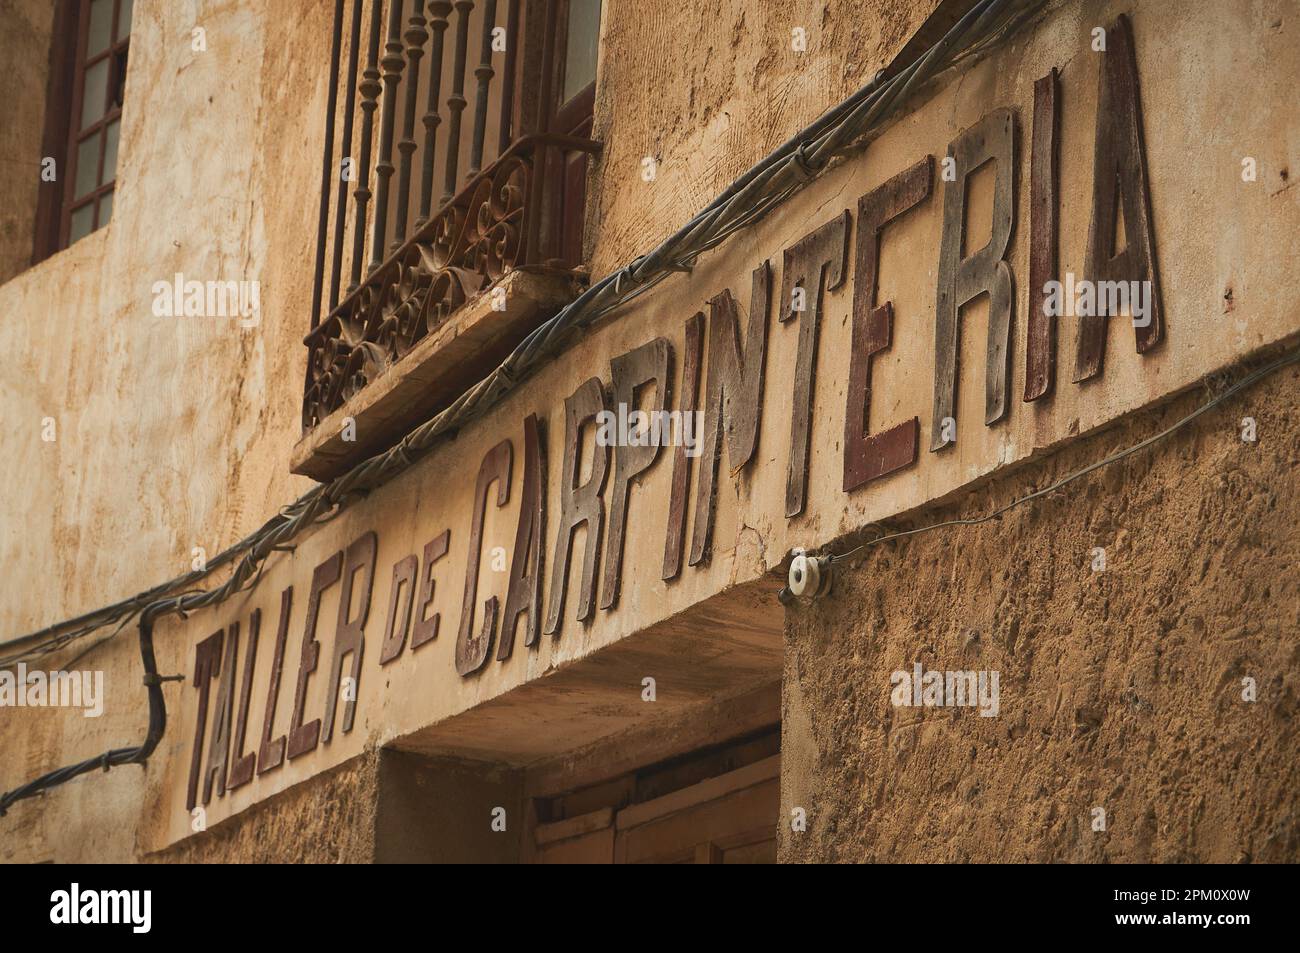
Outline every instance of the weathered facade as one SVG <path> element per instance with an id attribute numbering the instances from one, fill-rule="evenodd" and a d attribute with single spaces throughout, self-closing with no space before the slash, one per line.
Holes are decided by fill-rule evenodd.
<path id="1" fill-rule="evenodd" d="M 1299 315 L 1288 286 L 1300 249 L 1294 90 L 1300 80 L 1300 39 L 1292 4 L 1139 1 L 601 4 L 594 86 L 569 97 L 582 3 L 459 4 L 287 3 L 134 3 L 111 222 L 34 265 L 30 240 L 40 213 L 49 49 L 58 24 L 45 3 L 5 3 L 3 45 L 31 92 L 7 102 L 3 140 L 27 174 L 6 178 L 0 270 L 11 452 L 5 454 L 3 654 L 10 661 L 51 639 L 9 641 L 195 571 L 160 600 L 241 583 L 227 599 L 145 611 L 162 685 L 145 688 L 136 615 L 21 662 L 27 671 L 103 672 L 102 716 L 36 702 L 20 681 L 0 711 L 0 790 L 141 740 L 159 689 L 167 728 L 141 768 L 124 764 L 7 804 L 5 861 L 1294 861 L 1297 857 L 1297 423 Z M 871 81 L 883 86 L 935 61 L 879 118 L 843 111 L 812 134 L 773 189 L 740 194 L 764 213 L 662 272 L 652 251 L 781 144 Z M 444 426 L 477 383 L 569 304 L 645 286 L 497 380 L 473 413 Z M 459 29 L 466 68 L 457 108 L 402 85 L 445 43 L 448 77 Z M 243 567 L 216 556 L 303 500 L 328 500 Z M 187 282 L 256 282 L 257 309 L 223 317 L 189 305 Z M 425 145 L 456 135 L 463 129 L 464 161 L 420 208 Z M 634 412 L 668 415 L 663 446 L 639 437 Z M 1101 469 L 1080 472 L 1177 424 L 1169 433 Z M 431 434 L 404 453 L 389 448 L 417 427 Z M 782 589 L 811 570 L 825 585 Z M 382 458 L 382 480 L 351 469 Z"/>

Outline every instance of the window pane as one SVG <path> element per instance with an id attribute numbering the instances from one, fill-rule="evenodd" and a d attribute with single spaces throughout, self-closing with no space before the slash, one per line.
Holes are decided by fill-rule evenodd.
<path id="1" fill-rule="evenodd" d="M 123 48 L 110 57 L 113 63 L 112 72 L 112 86 L 110 108 L 121 108 L 124 102 L 124 86 L 127 66 L 128 48 Z"/>
<path id="2" fill-rule="evenodd" d="M 113 203 L 113 192 L 108 192 L 100 201 L 99 221 L 98 227 L 104 227 L 111 219 Z"/>
<path id="3" fill-rule="evenodd" d="M 99 181 L 100 185 L 107 184 L 115 178 L 115 170 L 117 158 L 120 122 L 115 121 L 107 126 L 105 149 L 102 175 Z"/>
<path id="4" fill-rule="evenodd" d="M 566 102 L 595 80 L 597 61 L 601 5 L 599 0 L 570 0 L 568 15 L 568 33 L 566 50 L 565 73 L 561 99 L 561 103 Z"/>
<path id="5" fill-rule="evenodd" d="M 93 215 L 94 207 L 93 203 L 89 203 L 73 211 L 71 217 L 69 245 L 90 233 L 93 229 Z"/>
<path id="6" fill-rule="evenodd" d="M 81 197 L 94 190 L 97 184 L 100 134 L 95 134 L 79 144 L 77 151 L 76 168 L 75 197 Z"/>
<path id="7" fill-rule="evenodd" d="M 102 117 L 106 107 L 109 73 L 109 59 L 104 59 L 88 69 L 85 74 L 85 79 L 80 128 L 84 129 Z"/>
<path id="8" fill-rule="evenodd" d="M 121 4 L 118 17 L 116 36 L 117 41 L 120 42 L 129 35 L 131 26 L 132 14 L 133 0 L 121 0 Z"/>
<path id="9" fill-rule="evenodd" d="M 90 15 L 86 59 L 91 58 L 109 47 L 111 40 L 111 36 L 113 9 L 113 0 L 92 0 Z"/>

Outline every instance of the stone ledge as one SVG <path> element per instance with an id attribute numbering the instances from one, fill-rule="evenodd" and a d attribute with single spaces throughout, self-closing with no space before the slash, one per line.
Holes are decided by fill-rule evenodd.
<path id="1" fill-rule="evenodd" d="M 291 472 L 326 482 L 357 463 L 394 445 L 412 428 L 438 412 L 493 369 L 529 332 L 575 297 L 571 276 L 515 271 L 493 286 L 506 290 L 506 311 L 494 311 L 486 290 L 465 304 L 445 325 L 416 344 L 399 362 L 328 416 L 296 443 L 291 456 Z M 351 416 L 355 422 L 355 441 L 343 441 L 344 421 Z"/>

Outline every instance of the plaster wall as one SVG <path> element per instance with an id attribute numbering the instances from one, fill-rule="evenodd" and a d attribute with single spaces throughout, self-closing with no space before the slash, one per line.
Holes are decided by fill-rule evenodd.
<path id="1" fill-rule="evenodd" d="M 785 208 L 607 323 L 444 451 L 272 564 L 255 598 L 264 613 L 263 652 L 271 640 L 279 591 L 298 582 L 277 732 L 287 724 L 310 568 L 363 531 L 377 527 L 381 541 L 363 694 L 361 727 L 244 800 L 241 809 L 414 731 L 516 690 L 561 665 L 593 657 L 733 588 L 755 615 L 766 615 L 775 569 L 791 545 L 818 545 L 1010 472 L 1008 468 L 1192 384 L 1204 374 L 1294 334 L 1298 323 L 1287 287 L 1300 233 L 1300 204 L 1284 173 L 1297 152 L 1295 124 L 1240 97 L 1229 77 L 1253 76 L 1262 101 L 1283 102 L 1300 77 L 1295 30 L 1283 3 L 1248 3 L 1230 20 L 1218 4 L 1069 4 L 994 61 L 977 65 Z M 1112 329 L 1106 376 L 1082 392 L 1067 382 L 1046 406 L 1014 406 L 1009 426 L 982 427 L 982 312 L 966 317 L 958 448 L 851 498 L 839 488 L 850 294 L 828 294 L 819 364 L 808 515 L 788 525 L 782 515 L 795 327 L 771 324 L 766 405 L 755 473 L 735 490 L 722 473 L 715 561 L 667 588 L 658 583 L 669 471 L 665 454 L 633 497 L 629 549 L 625 587 L 621 609 L 588 631 L 567 622 L 560 642 L 466 682 L 451 667 L 474 471 L 488 448 L 507 436 L 516 442 L 516 490 L 508 507 L 489 514 L 486 549 L 513 541 L 523 415 L 555 411 L 583 378 L 608 375 L 608 359 L 662 332 L 680 351 L 681 322 L 725 286 L 748 308 L 749 269 L 771 256 L 780 288 L 779 251 L 924 154 L 940 154 L 955 135 L 995 106 L 1014 105 L 1027 125 L 1033 81 L 1052 66 L 1063 67 L 1062 269 L 1080 270 L 1086 233 L 1097 62 L 1086 51 L 1089 31 L 1121 12 L 1133 13 L 1170 339 L 1154 357 L 1136 356 L 1126 328 Z M 0 466 L 7 487 L 0 552 L 9 574 L 0 630 L 14 634 L 89 609 L 189 569 L 196 545 L 212 554 L 246 533 L 309 485 L 287 473 L 298 413 L 311 269 L 329 25 L 325 7 L 305 2 L 270 15 L 262 4 L 138 1 L 114 223 L 0 287 L 0 341 L 14 358 L 0 391 L 15 420 Z M 930 10 L 904 3 L 873 20 L 786 4 L 665 12 L 642 4 L 608 4 L 596 129 L 610 144 L 593 177 L 592 271 L 603 274 L 673 230 L 754 160 L 883 66 Z M 4 859 L 129 859 L 172 843 L 189 828 L 176 809 L 193 737 L 193 689 L 169 686 L 174 721 L 150 767 L 89 776 L 10 812 L 18 836 L 0 842 Z M 875 426 L 919 414 L 927 441 L 939 195 L 885 240 L 880 292 L 899 312 L 895 347 L 876 362 Z M 108 713 L 93 720 L 55 710 L 4 713 L 0 787 L 137 737 L 145 720 L 132 633 L 95 650 L 110 692 Z M 376 661 L 392 563 L 440 529 L 446 514 L 458 521 L 442 581 L 444 634 L 419 663 L 381 672 Z M 179 271 L 190 277 L 261 280 L 262 321 L 254 330 L 214 319 L 154 318 L 151 285 Z M 249 600 L 160 629 L 160 670 L 191 674 L 194 642 L 254 607 Z M 337 594 L 325 598 L 316 693 L 327 675 Z M 811 25 L 810 60 L 791 55 L 785 19 Z M 1259 159 L 1260 180 L 1248 189 L 1238 175 L 1243 150 Z M 638 174 L 641 156 L 658 155 L 662 173 L 650 189 Z M 1012 394 L 1022 391 L 1023 324 L 1018 321 Z M 1023 221 L 1013 239 L 1012 268 L 1027 272 Z M 555 485 L 562 434 L 552 426 L 549 480 Z M 192 51 L 191 28 L 206 26 L 208 52 Z M 265 682 L 255 683 L 252 726 L 259 725 Z M 39 439 L 45 416 L 57 419 L 58 440 Z M 758 623 L 737 640 L 760 645 L 767 634 Z M 972 218 L 989 207 L 976 183 Z"/>
<path id="2" fill-rule="evenodd" d="M 58 188 L 56 184 L 42 182 L 43 139 L 47 85 L 50 65 L 49 50 L 54 6 L 46 0 L 3 0 L 0 4 L 0 20 L 6 27 L 0 34 L 0 62 L 6 64 L 6 98 L 4 122 L 0 124 L 0 169 L 4 173 L 0 185 L 0 283 L 29 267 L 32 258 L 38 191 L 43 188 Z"/>
<path id="3" fill-rule="evenodd" d="M 190 569 L 196 546 L 213 555 L 241 537 L 311 485 L 288 471 L 296 439 L 308 317 L 330 26 L 328 5 L 305 0 L 136 0 L 114 215 L 111 224 L 33 268 L 27 268 L 38 165 L 7 180 L 4 206 L 24 222 L 3 232 L 0 344 L 10 356 L 0 386 L 8 420 L 0 475 L 8 489 L 0 506 L 0 556 L 7 573 L 0 632 L 15 636 L 121 598 Z M 664 88 L 688 100 L 727 73 L 726 86 L 709 92 L 709 116 L 740 107 L 767 117 L 758 135 L 701 138 L 684 125 L 654 150 L 670 171 L 650 216 L 635 193 L 603 200 L 594 227 L 617 229 L 622 243 L 592 255 L 595 273 L 608 271 L 693 214 L 711 191 L 834 101 L 832 93 L 800 83 L 805 62 L 783 55 L 789 35 L 782 18 L 813 22 L 814 5 L 732 4 L 721 18 L 705 8 L 683 7 L 665 22 L 660 7 L 613 1 L 604 14 L 615 54 L 603 53 L 597 128 L 620 137 L 636 160 L 659 135 Z M 131 768 L 70 785 L 5 819 L 21 833 L 0 848 L 3 858 L 125 860 L 135 855 L 144 773 Z M 5 788 L 54 767 L 123 743 L 143 730 L 144 706 L 134 639 L 128 632 L 95 651 L 92 663 L 105 674 L 109 705 L 102 719 L 68 718 L 57 709 L 4 714 Z M 48 3 L 5 3 L 4 60 L 26 91 L 9 97 L 3 135 L 21 135 L 13 154 L 23 159 L 38 150 L 47 48 L 36 40 Z M 251 331 L 229 321 L 154 317 L 152 284 L 179 273 L 200 280 L 259 280 L 262 321 Z M 817 62 L 844 64 L 839 89 L 855 86 L 885 63 L 907 38 L 901 22 L 878 35 L 865 18 L 811 43 Z M 664 59 L 641 57 L 645 39 L 715 65 L 706 76 L 683 78 Z M 592 193 L 611 194 L 629 178 L 619 162 L 597 163 Z M 774 111 L 747 102 L 757 88 L 799 104 Z M 182 757 L 180 734 L 170 731 L 159 756 Z M 929 4 L 901 4 L 910 23 L 921 22 Z M 40 439 L 46 417 L 55 418 L 57 440 Z M 193 50 L 194 28 L 205 29 L 207 51 Z"/>
<path id="4" fill-rule="evenodd" d="M 1300 373 L 1291 367 L 1151 449 L 984 526 L 937 531 L 874 550 L 841 568 L 831 598 L 787 616 L 782 749 L 781 862 L 935 862 L 1294 863 L 1300 856 L 1300 742 L 1295 725 L 1300 691 L 1299 503 L 1296 406 Z M 1213 383 L 947 506 L 928 511 L 914 525 L 977 516 L 1171 424 L 1211 396 Z M 891 673 L 912 673 L 917 662 L 926 670 L 998 671 L 1000 712 L 987 718 L 971 708 L 893 706 Z M 788 822 L 795 806 L 807 810 L 808 830 L 795 834 Z M 1257 422 L 1259 442 L 1243 442 L 1240 427 L 1245 415 Z M 1105 570 L 1095 571 L 1097 548 L 1105 549 Z M 1244 700 L 1248 677 L 1256 687 L 1255 701 Z M 1093 827 L 1103 808 L 1105 831 Z"/>

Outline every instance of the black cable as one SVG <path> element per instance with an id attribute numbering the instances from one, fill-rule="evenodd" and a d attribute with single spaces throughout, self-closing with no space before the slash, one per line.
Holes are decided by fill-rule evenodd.
<path id="1" fill-rule="evenodd" d="M 1300 360 L 1300 347 L 1285 353 L 1278 359 L 1250 373 L 1215 397 L 1163 430 L 1139 442 L 1069 474 L 1045 487 L 1014 500 L 980 517 L 949 520 L 884 535 L 865 542 L 843 553 L 831 555 L 832 562 L 842 561 L 869 547 L 890 541 L 949 527 L 978 525 L 992 520 L 1020 505 L 1045 496 L 1095 471 L 1115 463 L 1164 439 L 1215 407 L 1276 371 Z"/>
<path id="2" fill-rule="evenodd" d="M 164 681 L 183 680 L 183 676 L 158 676 L 152 636 L 153 628 L 152 614 L 145 612 L 139 623 L 139 644 L 144 676 L 143 682 L 148 692 L 148 723 L 145 737 L 141 744 L 133 747 L 112 749 L 96 757 L 54 770 L 0 796 L 0 817 L 5 816 L 10 806 L 16 802 L 36 795 L 96 769 L 108 770 L 119 765 L 135 763 L 143 765 L 156 748 L 165 733 L 166 723 L 165 701 L 161 686 Z"/>
<path id="3" fill-rule="evenodd" d="M 161 605 L 179 613 L 217 604 L 240 590 L 267 556 L 316 522 L 334 515 L 356 499 L 407 469 L 432 448 L 438 438 L 481 414 L 567 343 L 572 335 L 694 261 L 698 255 L 756 221 L 874 129 L 921 86 L 945 69 L 1004 38 L 1013 24 L 1023 23 L 1046 0 L 980 0 L 928 52 L 886 79 L 883 73 L 772 152 L 657 248 L 590 286 L 576 299 L 529 334 L 495 370 L 434 417 L 412 430 L 395 446 L 364 461 L 331 482 L 317 485 L 254 531 L 198 569 L 111 605 L 0 643 L 0 650 L 40 641 L 39 645 L 0 658 L 0 667 L 54 652 L 102 627 L 129 620 L 148 606 Z M 232 575 L 216 589 L 181 596 L 168 595 L 193 585 L 232 563 Z"/>
<path id="4" fill-rule="evenodd" d="M 1046 0 L 978 0 L 937 44 L 891 77 L 879 72 L 872 81 L 769 154 L 656 249 L 589 287 L 580 296 L 527 336 L 499 366 L 445 409 L 407 434 L 397 445 L 358 464 L 341 477 L 315 487 L 203 567 L 124 600 L 0 644 L 1 649 L 45 639 L 41 644 L 0 660 L 0 666 L 53 652 L 109 624 L 126 622 L 139 613 L 139 641 L 149 699 L 149 724 L 144 742 L 52 771 L 0 796 L 0 817 L 13 804 L 92 770 L 146 761 L 161 739 L 167 723 L 161 681 L 182 680 L 183 676 L 158 677 L 152 643 L 153 621 L 164 613 L 184 613 L 221 602 L 259 579 L 265 558 L 310 525 L 334 518 L 345 506 L 402 472 L 430 450 L 438 437 L 477 417 L 563 346 L 572 335 L 677 271 L 688 270 L 699 255 L 754 222 L 807 183 L 838 156 L 843 155 L 936 74 L 968 55 L 987 49 L 1007 32 L 1010 14 L 1018 8 L 1025 18 Z M 215 589 L 179 592 L 229 564 L 235 565 L 229 578 Z M 967 54 L 951 60 L 948 53 L 961 45 Z"/>

